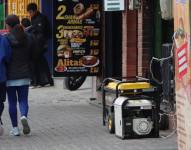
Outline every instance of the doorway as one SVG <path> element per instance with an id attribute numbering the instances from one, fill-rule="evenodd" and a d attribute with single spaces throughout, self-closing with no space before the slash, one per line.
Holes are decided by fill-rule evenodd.
<path id="1" fill-rule="evenodd" d="M 105 24 L 104 33 L 105 34 L 104 39 L 105 43 L 104 44 L 105 49 L 104 50 L 103 67 L 104 65 L 103 73 L 103 77 L 122 77 L 122 13 L 120 12 L 106 12 L 104 18 L 105 18 L 104 23 Z"/>

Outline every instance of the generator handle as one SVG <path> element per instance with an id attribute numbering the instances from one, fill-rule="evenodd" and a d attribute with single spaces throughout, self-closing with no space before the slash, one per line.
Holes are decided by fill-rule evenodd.
<path id="1" fill-rule="evenodd" d="M 119 87 L 119 86 L 124 83 L 127 83 L 127 81 L 122 81 L 118 83 L 116 87 L 116 98 L 118 98 L 119 94 L 119 90 L 120 92 Z"/>
<path id="2" fill-rule="evenodd" d="M 111 81 L 114 82 L 119 83 L 123 82 L 124 83 L 129 82 L 133 82 L 137 81 L 140 82 L 144 82 L 145 81 L 150 82 L 150 80 L 146 78 L 140 76 L 137 76 L 133 77 L 122 77 L 122 79 L 126 79 L 126 81 L 122 82 L 124 81 L 118 80 L 114 78 L 108 77 L 110 78 L 105 78 L 102 82 L 102 87 L 104 87 L 107 83 Z M 136 78 L 136 80 L 127 80 L 131 78 Z"/>
<path id="3" fill-rule="evenodd" d="M 111 81 L 116 82 L 121 82 L 119 80 L 111 78 L 105 78 L 102 83 L 103 88 L 107 83 L 107 82 Z"/>
<path id="4" fill-rule="evenodd" d="M 140 76 L 136 76 L 136 79 L 137 77 L 138 81 L 145 81 L 150 82 L 150 80 L 146 78 Z M 140 79 L 141 80 L 139 80 L 139 79 Z"/>

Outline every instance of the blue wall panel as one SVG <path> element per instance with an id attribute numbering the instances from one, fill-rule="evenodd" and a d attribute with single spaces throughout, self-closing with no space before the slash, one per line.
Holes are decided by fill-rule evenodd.
<path id="1" fill-rule="evenodd" d="M 48 17 L 50 24 L 51 22 L 52 27 L 53 27 L 52 23 L 53 25 L 52 19 L 53 15 L 52 11 L 53 13 L 52 9 L 53 11 L 52 5 L 53 7 L 52 2 L 52 0 L 41 0 L 41 12 L 47 16 Z M 52 63 L 53 65 L 52 61 L 53 55 L 52 57 L 53 48 L 52 50 L 53 45 L 53 41 L 51 38 L 49 41 L 49 46 L 47 54 L 46 52 L 46 57 L 48 61 L 49 65 L 52 71 Z"/>

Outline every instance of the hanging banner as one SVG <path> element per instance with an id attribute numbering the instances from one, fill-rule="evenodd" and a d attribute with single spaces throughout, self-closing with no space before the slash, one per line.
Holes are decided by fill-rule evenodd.
<path id="1" fill-rule="evenodd" d="M 87 75 L 92 76 L 98 74 L 100 69 L 100 60 L 99 58 L 101 46 L 101 6 L 102 0 L 53 0 L 54 16 L 53 21 L 54 25 L 53 36 L 54 41 L 53 48 L 53 54 L 54 56 L 53 61 L 54 71 L 53 73 L 54 77 L 59 77 L 79 75 Z"/>
<path id="2" fill-rule="evenodd" d="M 174 0 L 174 18 L 175 32 L 174 36 L 175 46 L 175 67 L 176 73 L 175 71 L 176 83 L 176 93 L 177 115 L 177 122 L 178 142 L 178 149 L 181 150 L 191 150 L 191 115 L 190 117 L 191 111 L 191 59 L 190 38 L 190 17 L 191 11 L 190 4 L 190 0 Z"/>

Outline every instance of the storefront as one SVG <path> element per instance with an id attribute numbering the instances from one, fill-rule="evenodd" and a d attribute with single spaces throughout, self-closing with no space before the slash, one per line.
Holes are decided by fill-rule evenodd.
<path id="1" fill-rule="evenodd" d="M 28 4 L 33 2 L 37 4 L 38 5 L 38 9 L 44 14 L 48 17 L 49 20 L 52 24 L 52 0 L 3 0 L 1 4 L 0 2 L 0 11 L 6 13 L 1 13 L 0 20 L 1 22 L 0 27 L 4 28 L 4 20 L 5 16 L 10 14 L 14 14 L 18 15 L 20 19 L 27 17 L 29 17 L 27 11 L 27 6 Z M 49 49 L 47 53 L 46 52 L 46 57 L 47 57 L 50 68 L 52 68 L 52 41 L 53 40 L 49 41 Z M 2 22 L 1 20 L 2 17 Z"/>
<path id="2" fill-rule="evenodd" d="M 150 32 L 144 27 L 147 25 L 142 22 L 152 22 L 152 16 L 150 15 L 152 3 L 150 1 L 146 2 L 142 2 L 144 6 L 141 11 L 133 10 L 127 10 L 129 4 L 125 1 L 125 11 L 121 11 L 105 12 L 103 15 L 103 28 L 102 33 L 104 38 L 103 39 L 102 47 L 103 49 L 101 56 L 102 61 L 102 69 L 100 70 L 99 77 L 101 74 L 101 78 L 108 77 L 116 77 L 141 75 L 146 76 L 149 66 L 148 59 L 143 59 L 143 57 L 149 58 L 151 53 L 153 45 L 152 46 L 153 41 L 152 32 Z M 7 5 L 7 14 L 11 14 L 13 13 L 19 15 L 20 18 L 29 17 L 26 11 L 26 7 L 28 3 L 32 2 L 36 2 L 43 13 L 47 15 L 51 21 L 52 17 L 52 0 L 30 0 L 26 1 L 20 0 L 7 0 L 6 7 Z M 144 10 L 148 14 L 146 19 L 142 15 Z M 147 33 L 148 37 L 143 38 L 143 35 L 146 35 Z M 147 6 L 149 6 L 149 11 L 146 10 Z M 52 47 L 52 42 L 50 42 L 50 47 Z M 51 51 L 49 51 L 49 56 L 51 55 Z M 148 26 L 151 23 L 147 23 Z M 153 28 L 151 26 L 147 28 Z M 51 57 L 48 58 L 51 59 Z"/>
<path id="3" fill-rule="evenodd" d="M 105 63 L 106 67 L 110 67 L 106 72 L 106 76 L 115 77 L 130 77 L 138 75 L 146 77 L 148 73 L 149 69 L 149 60 L 153 53 L 154 25 L 153 18 L 154 2 L 151 0 L 147 1 L 142 1 L 139 5 L 133 8 L 129 9 L 130 5 L 128 1 L 125 1 L 125 10 L 123 11 L 104 12 L 105 20 L 105 24 L 104 28 L 105 34 L 105 43 L 104 41 L 105 46 L 103 51 L 107 53 L 111 53 L 114 58 L 110 63 Z M 115 67 L 112 71 L 110 64 L 114 63 L 113 68 L 116 64 L 116 70 Z M 108 60 L 107 59 L 108 54 L 106 54 L 104 59 Z M 113 58 L 109 56 L 110 60 Z M 109 25 L 110 29 L 106 26 Z M 114 73 L 110 73 L 111 71 Z M 110 32 L 107 31 L 110 30 Z M 113 37 L 112 35 L 113 32 Z"/>
<path id="4" fill-rule="evenodd" d="M 125 10 L 123 11 L 106 12 L 105 15 L 105 30 L 104 28 L 105 34 L 105 47 L 104 51 L 109 52 L 114 48 L 113 56 L 115 57 L 114 61 L 116 65 L 118 70 L 114 70 L 112 75 L 110 72 L 109 76 L 118 77 L 130 77 L 138 75 L 146 77 L 149 71 L 149 60 L 153 54 L 154 40 L 154 13 L 154 2 L 151 0 L 146 1 L 140 1 L 139 6 L 129 9 L 130 5 L 128 1 L 125 1 Z M 114 28 L 108 34 L 108 30 L 107 24 L 111 24 L 109 26 Z M 113 39 L 108 41 L 108 37 L 113 38 Z M 115 36 L 111 36 L 112 32 L 113 32 Z M 110 66 L 111 62 L 107 65 Z M 113 19 L 109 20 L 109 17 Z M 120 42 L 117 42 L 119 38 Z M 111 44 L 115 44 L 114 46 Z"/>
<path id="5" fill-rule="evenodd" d="M 94 84 L 92 93 L 93 97 L 100 101 L 102 100 L 101 94 L 101 90 L 100 85 L 104 78 L 109 77 L 117 78 L 141 76 L 151 79 L 150 66 L 150 62 L 152 57 L 154 56 L 159 58 L 164 57 L 168 57 L 162 52 L 163 44 L 167 44 L 167 42 L 170 46 L 173 42 L 172 38 L 173 34 L 173 29 L 174 25 L 172 15 L 168 18 L 163 19 L 160 4 L 160 0 L 152 1 L 154 0 L 148 0 L 146 1 L 142 0 L 136 7 L 129 9 L 131 5 L 125 0 L 125 10 L 121 11 L 117 11 L 103 12 L 103 51 L 102 55 L 103 59 L 103 71 L 101 75 L 94 79 Z M 173 79 L 173 72 L 171 71 L 168 76 L 168 87 L 166 86 L 166 82 L 163 82 L 166 87 L 167 91 L 170 91 L 164 99 L 168 96 L 169 103 L 174 103 L 174 89 L 170 87 Z M 165 114 L 164 119 L 163 129 L 173 128 L 171 121 Z M 161 69 L 157 67 L 156 72 Z M 170 4 L 167 8 L 172 7 Z M 171 67 L 172 64 L 167 64 Z M 173 70 L 171 69 L 167 68 L 169 70 Z"/>
<path id="6" fill-rule="evenodd" d="M 36 3 L 40 9 L 40 0 L 7 0 L 7 5 L 6 3 L 7 7 L 7 12 L 8 16 L 10 14 L 15 14 L 19 16 L 20 18 L 20 19 L 28 17 L 27 9 L 27 5 L 32 2 Z"/>

